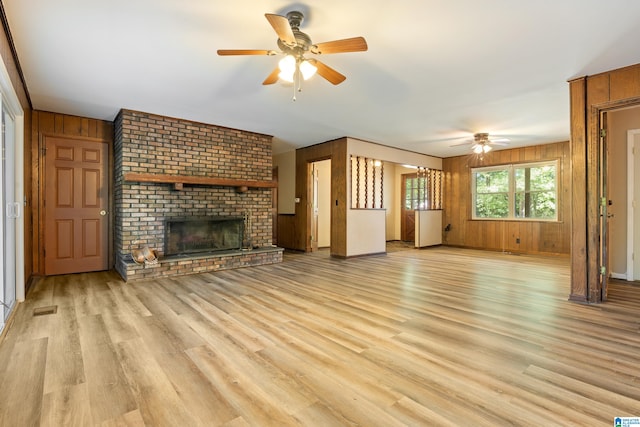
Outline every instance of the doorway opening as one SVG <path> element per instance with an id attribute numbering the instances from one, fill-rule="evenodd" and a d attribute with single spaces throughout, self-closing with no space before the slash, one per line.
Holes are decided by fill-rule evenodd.
<path id="1" fill-rule="evenodd" d="M 331 159 L 316 161 L 311 163 L 312 190 L 311 207 L 311 248 L 312 252 L 331 247 Z"/>
<path id="2" fill-rule="evenodd" d="M 424 187 L 421 183 L 416 173 L 402 175 L 401 218 L 401 240 L 405 242 L 415 243 L 415 211 L 419 209 L 420 200 L 424 198 Z M 421 195 L 421 189 L 423 190 Z"/>
<path id="3" fill-rule="evenodd" d="M 638 205 L 640 202 L 640 129 L 627 130 L 627 163 L 628 167 L 627 174 L 627 275 L 627 281 L 640 281 L 640 206 Z"/>
<path id="4" fill-rule="evenodd" d="M 600 238 L 604 244 L 602 254 L 606 273 L 603 281 L 608 278 L 631 281 L 640 281 L 640 205 L 640 157 L 640 106 L 635 106 L 612 109 L 606 112 L 606 122 L 602 121 L 601 125 L 606 125 L 607 158 L 602 171 L 606 178 L 606 210 L 601 217 L 607 227 L 606 234 Z M 606 298 L 606 287 L 601 294 Z"/>

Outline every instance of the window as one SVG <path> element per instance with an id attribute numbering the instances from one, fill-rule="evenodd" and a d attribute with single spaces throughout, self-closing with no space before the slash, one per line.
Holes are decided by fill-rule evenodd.
<path id="1" fill-rule="evenodd" d="M 405 184 L 406 185 L 405 192 L 405 210 L 425 210 L 428 202 L 427 198 L 425 177 L 407 177 Z"/>
<path id="2" fill-rule="evenodd" d="M 405 210 L 435 210 L 442 209 L 442 191 L 441 191 L 443 176 L 443 172 L 439 170 L 419 167 L 417 173 L 411 176 L 407 176 L 405 183 L 405 197 L 404 206 Z"/>
<path id="3" fill-rule="evenodd" d="M 508 219 L 543 220 L 557 220 L 557 161 L 514 165 L 505 165 L 472 169 L 472 175 L 473 219 Z"/>

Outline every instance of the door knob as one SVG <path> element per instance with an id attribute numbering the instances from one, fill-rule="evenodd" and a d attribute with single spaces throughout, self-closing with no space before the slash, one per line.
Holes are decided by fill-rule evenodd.
<path id="1" fill-rule="evenodd" d="M 108 213 L 104 210 L 102 210 L 99 212 L 101 216 L 104 216 Z"/>

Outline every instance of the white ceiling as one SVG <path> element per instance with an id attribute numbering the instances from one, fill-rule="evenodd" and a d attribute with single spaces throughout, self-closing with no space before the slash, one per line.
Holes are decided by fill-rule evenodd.
<path id="1" fill-rule="evenodd" d="M 275 153 L 347 136 L 442 157 L 468 153 L 469 146 L 455 146 L 478 131 L 512 140 L 507 148 L 569 140 L 569 79 L 640 63 L 640 0 L 400 0 L 396 1 L 344 0 L 298 3 L 270 0 L 57 0 L 2 0 L 34 108 L 112 121 L 121 107 L 273 135 Z M 323 62 L 347 76 L 347 81 L 335 87 L 318 76 L 306 82 L 296 102 L 292 102 L 292 87 L 280 83 L 266 87 L 260 84 L 277 64 L 278 56 L 217 56 L 216 49 L 276 49 L 276 36 L 264 13 L 286 14 L 289 10 L 301 10 L 307 17 L 300 28 L 316 43 L 362 35 L 368 41 L 369 51 L 321 56 Z"/>

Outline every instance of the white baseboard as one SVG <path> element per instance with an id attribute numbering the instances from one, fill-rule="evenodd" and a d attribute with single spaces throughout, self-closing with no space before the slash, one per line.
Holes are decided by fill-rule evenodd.
<path id="1" fill-rule="evenodd" d="M 616 279 L 623 280 L 627 280 L 627 275 L 625 274 L 611 272 L 610 275 L 611 278 Z"/>

